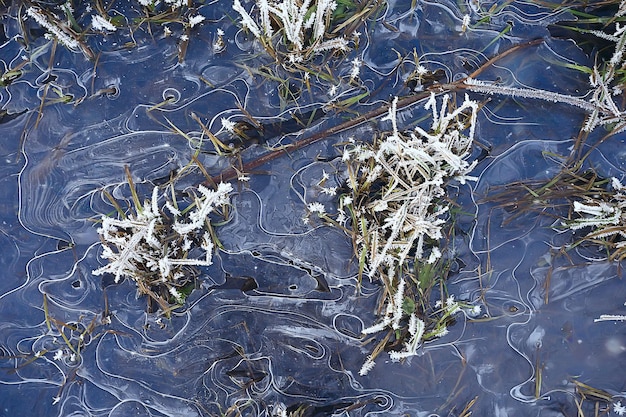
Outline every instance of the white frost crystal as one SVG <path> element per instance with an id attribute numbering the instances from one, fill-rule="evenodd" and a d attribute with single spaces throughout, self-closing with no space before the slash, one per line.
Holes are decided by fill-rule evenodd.
<path id="1" fill-rule="evenodd" d="M 99 15 L 93 15 L 92 17 L 92 21 L 91 25 L 94 30 L 101 31 L 115 31 L 118 29 L 113 24 L 106 19 Z"/>
<path id="2" fill-rule="evenodd" d="M 196 199 L 196 209 L 189 214 L 190 223 L 176 223 L 174 226 L 174 230 L 180 234 L 184 235 L 203 227 L 208 216 L 215 208 L 228 203 L 228 196 L 232 189 L 232 185 L 229 183 L 220 183 L 215 191 L 207 189 L 207 188 L 201 185 L 197 188 L 203 197 Z"/>

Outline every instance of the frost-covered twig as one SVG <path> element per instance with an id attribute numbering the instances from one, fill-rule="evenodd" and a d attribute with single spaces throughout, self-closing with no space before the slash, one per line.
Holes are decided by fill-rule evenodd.
<path id="1" fill-rule="evenodd" d="M 57 25 L 53 23 L 43 14 L 41 10 L 33 7 L 29 7 L 26 12 L 32 18 L 40 25 L 43 27 L 59 41 L 63 45 L 72 50 L 79 50 L 79 44 L 77 40 L 67 34 L 62 28 Z"/>
<path id="2" fill-rule="evenodd" d="M 594 318 L 594 322 L 613 321 L 626 321 L 626 315 L 617 315 L 602 314 L 599 318 L 595 319 Z"/>
<path id="3" fill-rule="evenodd" d="M 594 65 L 589 76 L 590 98 L 583 99 L 569 95 L 538 89 L 519 88 L 487 83 L 470 78 L 464 79 L 463 88 L 472 91 L 482 93 L 543 100 L 548 102 L 561 103 L 577 107 L 586 111 L 589 115 L 582 130 L 589 132 L 598 126 L 605 126 L 618 123 L 619 129 L 623 129 L 626 122 L 626 112 L 613 97 L 622 95 L 624 88 L 623 77 L 615 77 L 623 68 L 626 63 L 626 26 L 617 22 L 613 33 L 596 30 L 582 30 L 585 32 L 615 44 L 611 58 L 607 61 Z M 626 0 L 622 0 L 615 16 L 616 18 L 623 15 L 626 8 Z"/>
<path id="4" fill-rule="evenodd" d="M 525 89 L 492 84 L 470 78 L 467 78 L 464 82 L 466 90 L 487 94 L 503 95 L 513 97 L 537 99 L 554 103 L 564 103 L 584 110 L 588 112 L 593 112 L 600 108 L 587 100 L 586 100 L 569 95 L 552 92 L 546 90 L 534 89 Z"/>

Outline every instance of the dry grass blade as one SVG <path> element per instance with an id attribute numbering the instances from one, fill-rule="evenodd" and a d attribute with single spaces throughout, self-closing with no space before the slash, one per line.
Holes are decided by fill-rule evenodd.
<path id="1" fill-rule="evenodd" d="M 603 390 L 593 387 L 582 382 L 578 380 L 574 379 L 573 382 L 576 387 L 576 394 L 585 399 L 597 401 L 601 401 L 607 403 L 611 403 L 613 396 L 607 392 Z"/>
<path id="2" fill-rule="evenodd" d="M 478 399 L 478 395 L 471 400 L 469 401 L 461 412 L 458 416 L 461 417 L 470 417 L 472 414 L 471 408 L 474 406 Z"/>

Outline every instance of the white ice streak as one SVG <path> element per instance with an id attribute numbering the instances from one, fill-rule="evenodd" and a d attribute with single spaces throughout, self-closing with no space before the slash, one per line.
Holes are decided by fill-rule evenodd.
<path id="1" fill-rule="evenodd" d="M 594 322 L 613 321 L 626 321 L 626 315 L 619 315 L 605 314 L 601 314 L 599 318 L 595 319 L 594 318 Z"/>

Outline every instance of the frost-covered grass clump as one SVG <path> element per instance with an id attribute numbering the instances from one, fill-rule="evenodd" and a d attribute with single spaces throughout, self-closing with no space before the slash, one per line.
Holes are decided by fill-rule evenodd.
<path id="1" fill-rule="evenodd" d="M 140 295 L 147 295 L 156 302 L 166 315 L 171 309 L 184 303 L 185 298 L 194 287 L 196 267 L 211 265 L 215 239 L 209 217 L 211 213 L 221 211 L 223 207 L 229 203 L 229 194 L 233 187 L 227 183 L 220 183 L 214 191 L 200 185 L 197 190 L 198 194 L 187 208 L 181 209 L 175 201 L 160 203 L 161 197 L 158 187 L 154 187 L 151 199 L 141 204 L 131 180 L 130 182 L 135 208 L 128 214 L 118 209 L 118 217 L 103 215 L 98 230 L 101 239 L 102 249 L 101 257 L 107 261 L 105 265 L 93 271 L 94 275 L 112 274 L 116 283 L 125 278 L 133 280 Z"/>
<path id="2" fill-rule="evenodd" d="M 439 109 L 434 93 L 424 107 L 432 112 L 432 123 L 428 131 L 418 126 L 414 130 L 403 132 L 398 129 L 397 114 L 397 98 L 393 102 L 385 119 L 391 122 L 392 130 L 374 139 L 373 143 L 352 143 L 344 148 L 343 160 L 347 168 L 347 186 L 351 191 L 341 197 L 337 222 L 341 224 L 351 223 L 362 272 L 383 284 L 383 300 L 379 321 L 362 332 L 367 335 L 387 330 L 404 343 L 401 350 L 392 350 L 391 359 L 397 360 L 414 355 L 423 340 L 444 335 L 447 331 L 445 323 L 462 308 L 451 296 L 436 308 L 434 316 L 426 317 L 429 291 L 445 269 L 438 244 L 448 220 L 449 205 L 446 201 L 446 185 L 454 179 L 464 184 L 476 162 L 470 162 L 478 104 L 467 97 L 459 106 L 455 106 L 448 95 L 443 96 Z M 364 375 L 373 365 L 374 353 L 360 371 Z M 383 351 L 380 345 L 374 352 Z"/>
<path id="3" fill-rule="evenodd" d="M 333 16 L 338 4 L 335 0 L 255 0 L 255 5 L 250 11 L 246 10 L 239 0 L 234 0 L 233 9 L 240 14 L 242 26 L 261 42 L 267 51 L 276 58 L 285 53 L 290 63 L 301 63 L 316 54 L 328 51 L 346 51 L 350 49 L 348 40 L 342 35 L 334 35 Z"/>

